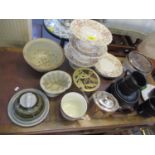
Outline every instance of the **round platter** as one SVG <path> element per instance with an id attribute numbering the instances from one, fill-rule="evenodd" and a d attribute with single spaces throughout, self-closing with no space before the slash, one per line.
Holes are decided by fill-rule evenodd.
<path id="1" fill-rule="evenodd" d="M 69 39 L 70 33 L 69 27 L 64 25 L 64 23 L 63 25 L 59 19 L 45 19 L 44 22 L 44 24 L 49 32 L 60 38 Z"/>
<path id="2" fill-rule="evenodd" d="M 16 124 L 17 125 L 24 127 L 29 127 L 34 126 L 42 122 L 47 116 L 49 112 L 49 101 L 45 94 L 40 91 L 41 90 L 33 89 L 24 89 L 18 92 L 14 95 L 13 96 L 10 100 L 8 106 L 8 115 L 12 122 Z M 37 117 L 30 119 L 24 119 L 17 116 L 15 112 L 14 105 L 18 98 L 24 93 L 26 93 L 27 92 L 31 92 L 36 94 L 40 96 L 41 96 L 44 102 L 44 108 L 41 114 Z"/>

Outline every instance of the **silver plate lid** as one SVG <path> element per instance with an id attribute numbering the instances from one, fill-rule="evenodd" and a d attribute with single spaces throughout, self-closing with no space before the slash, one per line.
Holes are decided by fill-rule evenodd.
<path id="1" fill-rule="evenodd" d="M 118 110 L 119 108 L 119 104 L 116 98 L 111 94 L 107 92 L 103 91 L 98 91 L 93 94 L 93 99 L 96 105 L 102 110 L 108 112 L 114 112 Z"/>

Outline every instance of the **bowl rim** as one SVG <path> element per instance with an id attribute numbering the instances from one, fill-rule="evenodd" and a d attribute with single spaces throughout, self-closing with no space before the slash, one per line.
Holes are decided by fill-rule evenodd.
<path id="1" fill-rule="evenodd" d="M 56 69 L 57 68 L 63 64 L 65 59 L 65 56 L 63 51 L 64 49 L 56 42 L 50 39 L 46 38 L 39 38 L 35 39 L 28 41 L 25 45 L 23 49 L 23 56 L 26 62 L 34 69 L 40 72 L 44 72 Z M 59 64 L 58 63 L 55 67 L 51 67 L 44 69 L 46 68 L 40 68 L 33 64 L 31 62 L 27 56 L 27 54 L 25 54 L 29 51 L 27 49 L 34 43 L 38 42 L 39 44 L 40 40 L 42 42 L 46 42 L 54 44 L 56 46 L 58 47 L 56 48 L 59 48 L 62 54 L 62 59 Z"/>
<path id="2" fill-rule="evenodd" d="M 60 109 L 64 114 L 64 115 L 70 119 L 74 120 L 75 119 L 79 119 L 83 117 L 86 113 L 88 109 L 88 105 L 87 101 L 83 95 L 77 92 L 70 92 L 66 94 L 62 97 L 60 104 Z M 64 111 L 62 106 L 63 102 L 62 102 L 65 96 L 66 98 L 67 95 L 71 95 L 69 94 L 75 94 L 83 98 L 84 100 L 84 102 L 83 102 L 85 105 L 85 110 L 84 108 L 85 112 L 84 113 L 77 117 L 74 117 L 69 115 Z"/>
<path id="3" fill-rule="evenodd" d="M 43 90 L 47 93 L 52 94 L 56 94 L 54 95 L 62 93 L 70 88 L 72 84 L 72 78 L 70 74 L 64 71 L 60 70 L 53 70 L 55 71 L 51 71 L 46 73 L 41 77 L 40 81 L 40 85 Z M 67 87 L 61 90 L 57 91 L 51 91 L 47 90 L 43 84 L 44 78 L 49 75 L 52 75 L 54 73 L 59 73 L 57 72 L 65 74 L 65 76 L 67 76 L 69 80 L 69 83 Z"/>

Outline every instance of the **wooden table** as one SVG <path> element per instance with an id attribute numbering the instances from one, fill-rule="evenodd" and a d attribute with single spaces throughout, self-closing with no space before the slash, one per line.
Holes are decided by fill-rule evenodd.
<path id="1" fill-rule="evenodd" d="M 50 111 L 46 119 L 40 124 L 33 127 L 26 128 L 17 126 L 11 122 L 7 114 L 7 109 L 8 103 L 10 99 L 15 92 L 14 90 L 17 86 L 21 89 L 30 88 L 35 88 L 40 89 L 39 82 L 40 78 L 43 74 L 36 71 L 31 68 L 24 60 L 22 54 L 22 49 L 12 48 L 1 48 L 0 51 L 0 134 L 93 134 L 95 133 L 112 131 L 118 128 L 121 129 L 127 127 L 151 125 L 155 124 L 155 117 L 145 119 L 134 114 L 128 114 L 111 116 L 98 118 L 94 117 L 94 113 L 90 113 L 89 108 L 87 114 L 83 120 L 76 121 L 72 122 L 66 120 L 61 116 L 59 108 L 60 100 L 64 94 L 59 96 L 54 99 L 50 99 Z M 101 77 L 101 85 L 99 90 L 105 90 L 109 86 L 112 81 L 110 80 L 106 80 Z M 73 69 L 69 65 L 67 59 L 65 62 L 59 69 L 64 70 L 72 75 Z M 79 91 L 73 84 L 71 88 L 68 92 L 73 91 Z M 153 84 L 154 82 L 150 76 L 149 79 Z M 92 94 L 87 94 L 90 95 Z"/>

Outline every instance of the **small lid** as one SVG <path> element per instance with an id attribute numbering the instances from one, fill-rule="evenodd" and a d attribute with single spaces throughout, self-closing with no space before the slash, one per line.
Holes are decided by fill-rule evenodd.
<path id="1" fill-rule="evenodd" d="M 24 93 L 20 98 L 20 103 L 19 103 L 22 107 L 27 108 L 32 108 L 37 102 L 37 98 L 33 93 L 27 92 L 29 93 Z"/>
<path id="2" fill-rule="evenodd" d="M 100 109 L 105 111 L 108 112 L 114 112 L 118 110 L 119 108 L 119 104 L 116 98 L 111 94 L 107 92 L 103 91 L 98 91 L 93 94 L 93 98 L 95 103 Z"/>
<path id="3" fill-rule="evenodd" d="M 152 70 L 152 65 L 148 58 L 147 59 L 144 55 L 137 53 L 139 52 L 134 51 L 132 53 L 131 51 L 128 55 L 128 59 L 132 66 L 138 70 L 139 71 L 145 73 L 150 73 Z"/>

